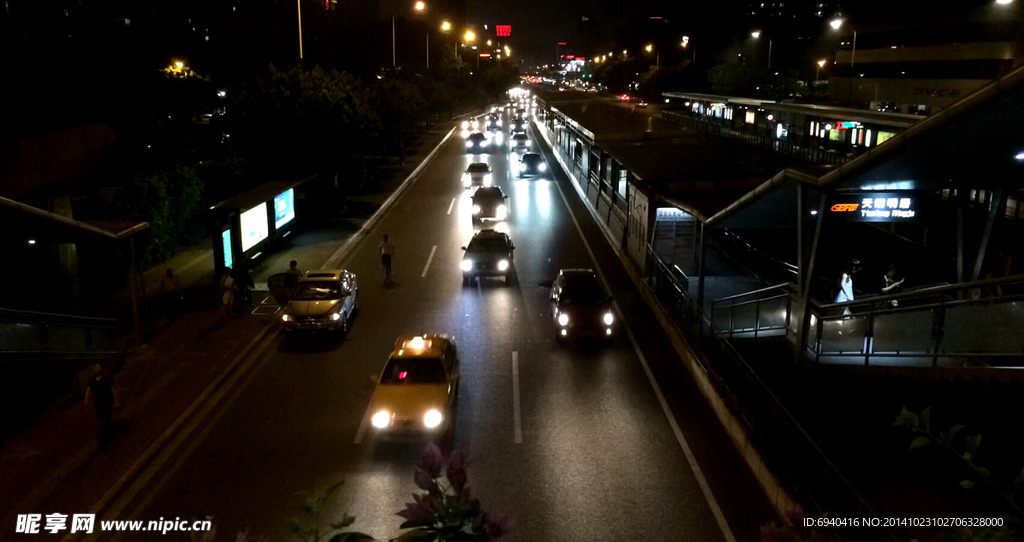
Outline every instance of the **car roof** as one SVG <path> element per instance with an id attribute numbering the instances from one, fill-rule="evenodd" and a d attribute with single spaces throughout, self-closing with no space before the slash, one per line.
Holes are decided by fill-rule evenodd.
<path id="1" fill-rule="evenodd" d="M 391 354 L 391 358 L 425 358 L 442 357 L 444 349 L 450 345 L 454 345 L 454 336 L 446 334 L 421 334 L 416 336 L 403 334 L 396 341 Z"/>
<path id="2" fill-rule="evenodd" d="M 481 132 L 475 132 L 469 135 L 470 138 L 475 138 L 479 139 L 481 138 L 486 139 L 486 135 L 485 135 Z"/>
<path id="3" fill-rule="evenodd" d="M 483 238 L 488 237 L 507 238 L 507 234 L 497 231 L 493 229 L 482 229 L 476 233 L 473 237 L 476 238 L 478 237 Z"/>
<path id="4" fill-rule="evenodd" d="M 532 153 L 524 153 L 520 159 L 522 161 L 526 161 L 527 159 L 534 160 L 542 160 L 542 156 L 538 153 L 534 153 L 530 152 Z"/>
<path id="5" fill-rule="evenodd" d="M 348 271 L 341 269 L 321 269 L 317 270 L 309 270 L 299 279 L 304 281 L 308 280 L 341 280 L 346 277 L 349 273 Z"/>
<path id="6" fill-rule="evenodd" d="M 471 171 L 482 170 L 490 171 L 490 167 L 487 163 L 479 162 L 475 162 L 468 165 L 467 171 Z"/>
<path id="7" fill-rule="evenodd" d="M 492 195 L 500 197 L 505 197 L 500 187 L 492 186 L 494 187 L 481 187 L 476 190 L 473 195 L 474 198 L 480 195 Z"/>
<path id="8" fill-rule="evenodd" d="M 596 278 L 596 272 L 590 268 L 567 268 L 559 270 L 559 274 L 564 276 L 568 280 L 578 279 L 588 277 Z"/>

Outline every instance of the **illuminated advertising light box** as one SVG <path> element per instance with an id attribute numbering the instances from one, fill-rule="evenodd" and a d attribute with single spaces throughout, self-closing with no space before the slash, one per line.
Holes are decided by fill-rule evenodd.
<path id="1" fill-rule="evenodd" d="M 753 111 L 746 111 L 745 116 L 745 123 L 750 124 L 754 124 L 756 119 L 755 116 L 755 112 Z"/>
<path id="2" fill-rule="evenodd" d="M 267 238 L 269 234 L 269 226 L 266 205 L 266 201 L 242 213 L 240 217 L 241 237 L 241 249 L 243 252 L 248 250 L 261 241 Z"/>
<path id="3" fill-rule="evenodd" d="M 233 268 L 233 254 L 230 228 L 222 231 L 221 238 L 222 236 L 222 242 L 224 258 L 224 266 L 227 268 Z"/>
<path id="4" fill-rule="evenodd" d="M 290 222 L 295 218 L 294 190 L 290 188 L 284 192 L 274 197 L 275 221 L 275 229 L 279 229 Z"/>
<path id="5" fill-rule="evenodd" d="M 902 192 L 865 192 L 858 194 L 842 195 L 831 198 L 827 210 L 828 216 L 843 220 L 861 222 L 900 222 L 916 220 L 920 218 L 921 208 L 920 198 L 914 193 Z"/>

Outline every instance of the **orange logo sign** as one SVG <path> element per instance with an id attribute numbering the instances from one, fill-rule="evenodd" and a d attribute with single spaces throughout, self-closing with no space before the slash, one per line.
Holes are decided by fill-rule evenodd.
<path id="1" fill-rule="evenodd" d="M 839 203 L 831 206 L 831 211 L 836 212 L 853 212 L 857 210 L 860 204 L 858 203 Z"/>

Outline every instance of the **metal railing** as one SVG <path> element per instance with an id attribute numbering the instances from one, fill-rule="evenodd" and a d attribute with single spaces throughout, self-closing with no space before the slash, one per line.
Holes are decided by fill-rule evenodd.
<path id="1" fill-rule="evenodd" d="M 792 319 L 792 308 L 798 289 L 794 283 L 783 283 L 776 285 L 715 300 L 711 303 L 711 328 L 715 336 L 732 338 L 736 336 L 756 337 L 770 335 L 785 335 L 795 330 Z"/>
<path id="2" fill-rule="evenodd" d="M 117 329 L 117 319 L 89 317 L 8 309 L 0 309 L 0 358 L 20 358 L 57 357 L 68 358 L 101 357 L 116 355 L 115 340 Z"/>
<path id="3" fill-rule="evenodd" d="M 666 264 L 655 252 L 651 244 L 646 244 L 647 250 L 646 281 L 650 285 L 659 301 L 666 310 L 677 322 L 685 323 L 690 321 L 691 309 L 687 293 L 689 289 L 689 279 L 681 269 L 675 264 Z"/>
<path id="4" fill-rule="evenodd" d="M 818 164 L 832 164 L 841 165 L 851 160 L 857 156 L 857 152 L 841 152 L 837 150 L 818 147 L 808 147 L 797 145 L 788 140 L 782 140 L 762 134 L 742 131 L 725 126 L 715 120 L 689 114 L 670 111 L 662 111 L 662 117 L 667 120 L 688 126 L 700 131 L 716 135 L 729 137 L 778 152 L 789 155 L 806 162 Z"/>
<path id="5" fill-rule="evenodd" d="M 952 285 L 935 286 L 891 295 L 869 297 L 849 302 L 812 305 L 808 348 L 817 362 L 822 360 L 870 364 L 873 358 L 880 360 L 900 359 L 900 363 L 935 366 L 954 365 L 1020 366 L 1024 361 L 1024 333 L 1020 333 L 1020 315 L 1024 308 L 1024 274 L 1009 277 Z"/>

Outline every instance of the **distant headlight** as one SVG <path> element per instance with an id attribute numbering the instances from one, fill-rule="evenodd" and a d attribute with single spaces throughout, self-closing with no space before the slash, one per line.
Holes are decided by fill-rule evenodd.
<path id="1" fill-rule="evenodd" d="M 519 168 L 520 172 L 525 172 L 526 170 L 526 164 L 524 163 L 520 163 Z"/>
<path id="2" fill-rule="evenodd" d="M 497 126 L 501 127 L 502 126 L 502 122 L 501 120 L 497 120 L 496 122 Z"/>
<path id="3" fill-rule="evenodd" d="M 609 326 L 613 324 L 614 318 L 613 314 L 610 312 L 608 312 L 604 314 L 603 319 L 604 323 Z"/>
<path id="4" fill-rule="evenodd" d="M 473 262 L 469 259 L 465 259 L 461 262 L 460 266 L 463 271 L 471 271 L 473 267 Z"/>
<path id="5" fill-rule="evenodd" d="M 538 165 L 538 169 L 541 173 L 542 172 L 546 171 L 546 165 L 545 163 L 541 163 Z"/>
<path id="6" fill-rule="evenodd" d="M 330 315 L 330 319 L 333 321 L 337 321 L 341 319 L 341 315 L 340 312 L 334 312 Z"/>
<path id="7" fill-rule="evenodd" d="M 469 127 L 469 123 L 468 121 L 464 121 L 461 123 L 461 127 L 463 130 L 467 130 Z"/>
<path id="8" fill-rule="evenodd" d="M 463 137 L 463 139 L 467 139 L 468 138 L 470 134 L 469 130 L 465 129 L 463 129 L 461 133 L 461 137 Z"/>
<path id="9" fill-rule="evenodd" d="M 284 315 L 283 313 L 281 318 L 283 322 L 288 322 L 292 320 L 292 316 L 289 314 L 285 313 Z"/>
<path id="10" fill-rule="evenodd" d="M 425 414 L 424 419 L 424 425 L 428 428 L 435 428 L 441 424 L 443 420 L 443 415 L 439 411 L 435 410 L 430 410 Z"/>
<path id="11" fill-rule="evenodd" d="M 503 204 L 499 204 L 496 210 L 496 217 L 498 220 L 502 220 L 506 218 L 507 214 L 507 207 Z"/>
<path id="12" fill-rule="evenodd" d="M 481 211 L 481 207 L 478 205 L 473 205 L 472 208 L 472 214 L 474 214 L 475 215 L 480 213 Z"/>
<path id="13" fill-rule="evenodd" d="M 499 271 L 504 271 L 508 269 L 509 268 L 509 264 L 508 260 L 503 259 L 498 262 L 498 263 L 497 267 Z"/>
<path id="14" fill-rule="evenodd" d="M 562 313 L 558 315 L 558 322 L 560 326 L 567 326 L 569 322 L 569 318 L 568 314 L 564 313 Z"/>
<path id="15" fill-rule="evenodd" d="M 389 412 L 382 410 L 373 415 L 371 422 L 374 427 L 379 428 L 384 428 L 390 425 L 391 420 L 391 416 Z"/>

